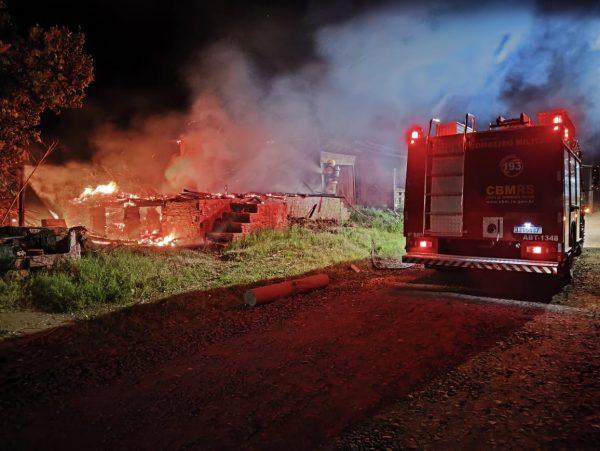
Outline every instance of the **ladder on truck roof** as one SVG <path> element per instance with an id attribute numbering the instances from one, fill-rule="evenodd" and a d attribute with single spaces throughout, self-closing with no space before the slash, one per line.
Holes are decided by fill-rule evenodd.
<path id="1" fill-rule="evenodd" d="M 436 135 L 439 128 L 439 120 L 432 119 L 430 123 L 426 148 L 427 153 L 425 173 L 424 218 L 423 222 L 425 234 L 443 236 L 463 236 L 464 182 L 465 157 L 467 132 L 475 131 L 475 117 L 467 113 L 464 124 L 456 124 L 463 129 L 457 129 L 455 134 L 445 136 L 441 139 L 430 139 L 432 124 L 437 122 Z M 469 118 L 471 118 L 471 127 L 467 126 Z"/>

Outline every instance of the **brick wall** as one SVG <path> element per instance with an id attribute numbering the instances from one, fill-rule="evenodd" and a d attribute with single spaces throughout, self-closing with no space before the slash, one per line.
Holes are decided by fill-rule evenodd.
<path id="1" fill-rule="evenodd" d="M 288 224 L 288 211 L 286 203 L 266 203 L 257 205 L 257 213 L 250 213 L 251 223 L 242 223 L 242 233 L 249 233 L 257 230 L 266 229 L 279 229 L 286 228 Z"/>
<path id="2" fill-rule="evenodd" d="M 178 244 L 195 244 L 203 242 L 206 233 L 211 231 L 215 220 L 220 218 L 224 212 L 230 211 L 230 207 L 231 199 L 213 199 L 195 200 L 182 200 L 166 201 L 162 209 L 162 220 L 163 234 L 166 235 L 173 233 L 176 238 Z"/>
<path id="3" fill-rule="evenodd" d="M 213 231 L 215 221 L 222 218 L 224 212 L 232 212 L 230 204 L 234 202 L 239 202 L 239 199 L 175 199 L 165 201 L 161 207 L 155 205 L 149 208 L 161 209 L 160 227 L 163 236 L 173 234 L 178 245 L 191 245 L 203 243 L 206 238 L 206 234 Z M 145 215 L 140 215 L 140 210 L 147 207 L 94 207 L 72 204 L 70 208 L 69 218 L 76 219 L 80 223 L 86 226 L 94 234 L 105 236 L 110 239 L 138 239 L 140 232 L 148 227 Z M 251 223 L 242 224 L 242 232 L 247 233 L 264 228 L 285 228 L 288 224 L 288 212 L 287 205 L 282 202 L 269 202 L 261 204 L 257 204 L 257 213 L 251 213 Z M 69 221 L 70 226 L 74 225 Z"/>
<path id="4" fill-rule="evenodd" d="M 207 199 L 199 201 L 200 203 L 201 216 L 200 231 L 202 240 L 204 240 L 206 233 L 211 232 L 213 229 L 214 222 L 218 219 L 220 219 L 223 213 L 231 211 L 230 205 L 235 199 Z"/>
<path id="5" fill-rule="evenodd" d="M 265 203 L 258 205 L 258 215 L 255 221 L 260 224 L 265 228 L 273 228 L 278 229 L 287 227 L 288 223 L 288 208 L 286 203 Z"/>
<path id="6" fill-rule="evenodd" d="M 168 235 L 172 234 L 177 238 L 177 242 L 183 244 L 196 242 L 200 241 L 199 225 L 200 221 L 199 200 L 175 200 L 173 201 L 166 201 L 162 209 L 162 229 L 163 235 Z"/>

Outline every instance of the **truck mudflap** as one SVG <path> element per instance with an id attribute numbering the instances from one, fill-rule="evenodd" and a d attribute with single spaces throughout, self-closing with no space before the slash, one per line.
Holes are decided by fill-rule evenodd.
<path id="1" fill-rule="evenodd" d="M 537 261 L 514 259 L 491 258 L 448 255 L 408 253 L 402 257 L 402 261 L 406 263 L 415 263 L 435 267 L 449 267 L 479 269 L 543 274 L 556 275 L 559 269 L 559 263 L 550 261 Z"/>

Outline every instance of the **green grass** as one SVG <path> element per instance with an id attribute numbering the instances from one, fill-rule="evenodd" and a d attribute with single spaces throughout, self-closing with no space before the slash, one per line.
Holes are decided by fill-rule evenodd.
<path id="1" fill-rule="evenodd" d="M 384 255 L 401 254 L 404 244 L 401 219 L 392 213 L 371 209 L 356 209 L 345 226 L 316 230 L 295 226 L 282 230 L 267 230 L 256 233 L 236 242 L 220 256 L 182 249 L 156 250 L 141 250 L 122 248 L 99 251 L 55 270 L 34 272 L 27 277 L 8 275 L 0 279 L 0 309 L 32 308 L 52 312 L 70 312 L 80 314 L 92 314 L 119 306 L 156 299 L 175 293 L 191 290 L 203 290 L 252 283 L 267 279 L 296 276 L 310 271 L 339 263 L 367 258 L 370 254 L 372 243 L 376 244 L 377 252 Z"/>
<path id="2" fill-rule="evenodd" d="M 386 210 L 371 208 L 359 207 L 351 210 L 351 214 L 349 223 L 355 225 L 386 232 L 402 234 L 403 230 L 403 225 L 402 218 L 399 214 Z"/>

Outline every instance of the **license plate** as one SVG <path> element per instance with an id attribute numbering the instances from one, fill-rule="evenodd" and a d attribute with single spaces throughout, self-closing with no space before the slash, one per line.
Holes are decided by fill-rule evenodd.
<path id="1" fill-rule="evenodd" d="M 523 226 L 515 226 L 513 230 L 513 233 L 522 234 L 542 234 L 542 227 L 536 226 L 531 226 L 527 227 Z"/>

